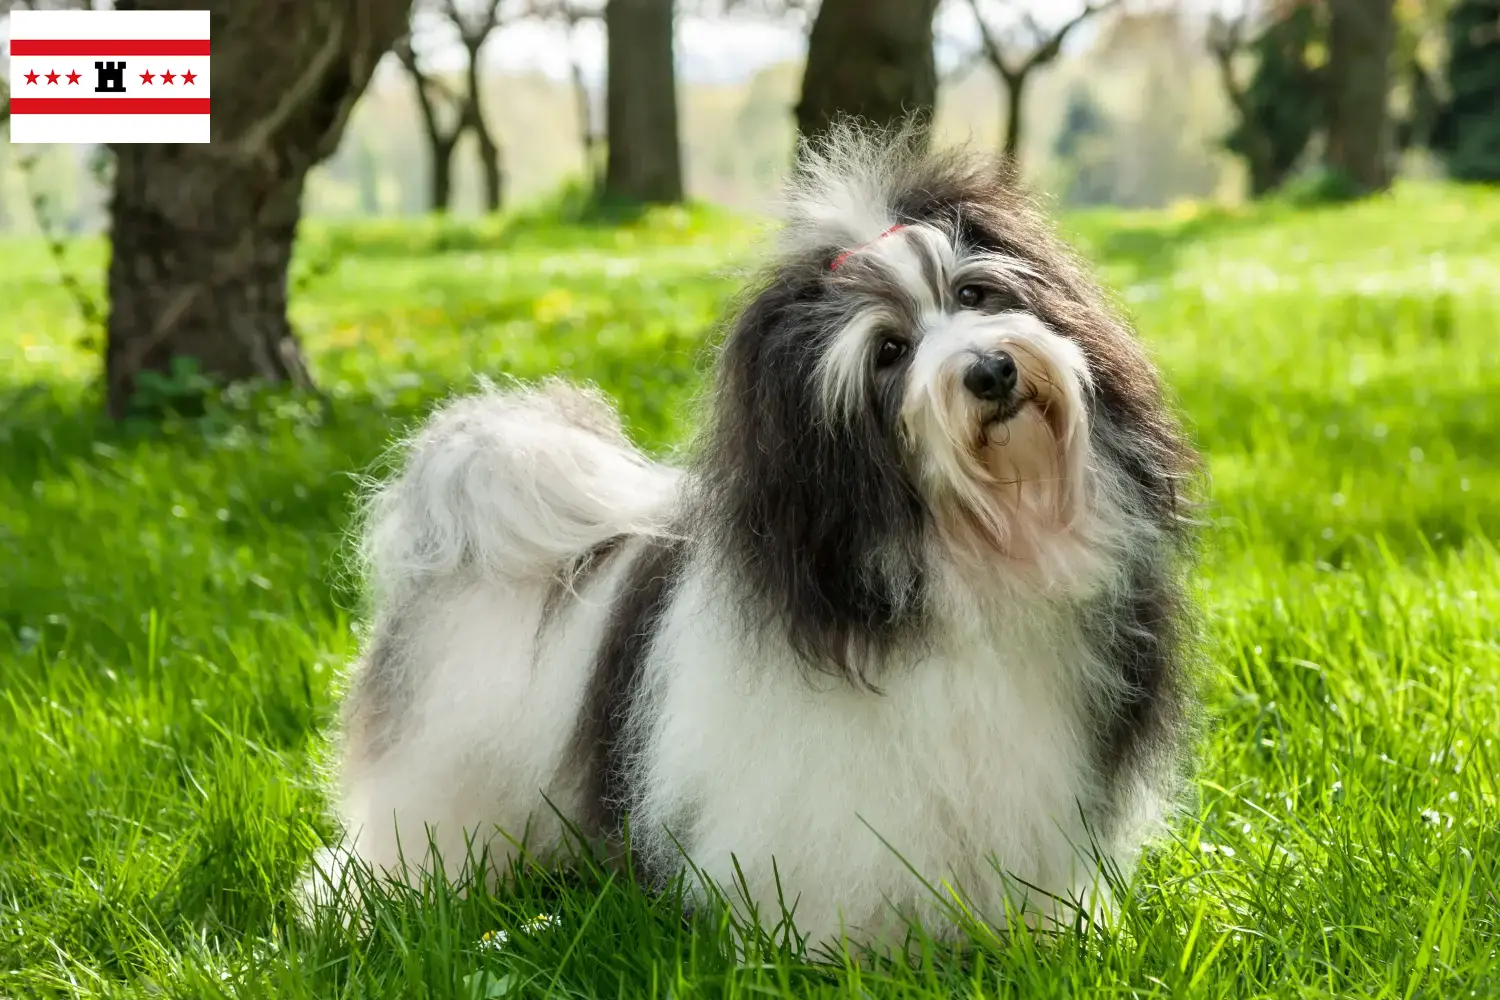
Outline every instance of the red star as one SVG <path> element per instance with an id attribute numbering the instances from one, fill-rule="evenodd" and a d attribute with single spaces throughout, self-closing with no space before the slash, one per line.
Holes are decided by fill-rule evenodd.
<path id="1" fill-rule="evenodd" d="M 152 83 L 155 75 L 148 71 L 142 73 L 141 76 L 142 83 L 148 85 Z"/>
<path id="2" fill-rule="evenodd" d="M 51 71 L 47 76 L 48 83 L 51 85 L 56 85 L 60 76 L 55 71 Z"/>
<path id="3" fill-rule="evenodd" d="M 26 73 L 25 78 L 29 86 L 37 84 L 38 75 L 33 71 Z"/>
<path id="4" fill-rule="evenodd" d="M 78 85 L 80 78 L 80 74 L 75 71 L 69 73 L 67 78 L 70 85 Z"/>
<path id="5" fill-rule="evenodd" d="M 161 79 L 164 84 L 170 85 L 174 82 L 175 75 L 169 71 L 161 74 Z"/>
<path id="6" fill-rule="evenodd" d="M 181 75 L 184 84 L 193 84 L 196 78 L 196 74 L 190 72 L 185 72 Z"/>

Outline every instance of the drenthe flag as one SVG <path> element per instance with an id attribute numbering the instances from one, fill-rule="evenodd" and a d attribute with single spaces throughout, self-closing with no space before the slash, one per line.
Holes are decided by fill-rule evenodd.
<path id="1" fill-rule="evenodd" d="M 9 71 L 12 143 L 209 143 L 210 134 L 210 24 L 208 11 L 64 11 L 14 11 L 10 14 Z"/>

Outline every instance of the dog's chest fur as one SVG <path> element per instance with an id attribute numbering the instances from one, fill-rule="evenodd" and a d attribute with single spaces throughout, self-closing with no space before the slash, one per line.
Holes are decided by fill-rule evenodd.
<path id="1" fill-rule="evenodd" d="M 777 878 L 786 903 L 799 894 L 798 923 L 866 925 L 881 914 L 841 912 L 844 901 L 886 898 L 907 914 L 929 911 L 932 900 L 908 865 L 933 884 L 948 880 L 982 905 L 995 903 L 998 878 L 993 866 L 1033 884 L 1070 885 L 1079 842 L 1087 837 L 1080 819 L 1093 800 L 1087 729 L 1078 686 L 1087 649 L 1076 630 L 1045 605 L 1022 607 L 980 626 L 937 629 L 919 655 L 881 678 L 882 693 L 859 690 L 842 680 L 808 675 L 774 635 L 747 636 L 735 626 L 709 573 L 690 567 L 661 620 L 646 664 L 631 733 L 632 832 L 639 852 L 675 869 L 681 848 L 704 873 L 727 885 L 734 881 L 736 862 L 757 903 L 774 906 Z"/>

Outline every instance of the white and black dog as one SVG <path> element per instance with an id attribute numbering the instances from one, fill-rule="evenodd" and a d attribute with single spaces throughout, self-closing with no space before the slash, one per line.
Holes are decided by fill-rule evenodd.
<path id="1" fill-rule="evenodd" d="M 680 469 L 648 460 L 626 438 L 611 406 L 595 394 L 556 383 L 483 392 L 446 405 L 407 444 L 400 472 L 373 492 L 363 535 L 374 604 L 372 628 L 344 703 L 338 800 L 354 857 L 393 875 L 424 870 L 433 846 L 452 871 L 477 840 L 500 871 L 520 841 L 542 855 L 563 841 L 568 823 L 616 846 L 628 820 L 634 869 L 656 883 L 692 865 L 734 899 L 793 906 L 797 930 L 815 940 L 879 941 L 914 918 L 941 932 L 955 905 L 984 920 L 1070 920 L 1071 906 L 1104 906 L 1100 866 L 1128 873 L 1172 796 L 1188 704 L 1185 663 L 1191 613 L 1182 584 L 1192 551 L 1186 494 L 1197 460 L 1166 405 L 1157 373 L 1128 329 L 998 165 L 966 153 L 926 153 L 914 139 L 842 129 L 806 155 L 794 180 L 780 250 L 725 337 L 697 448 Z"/>

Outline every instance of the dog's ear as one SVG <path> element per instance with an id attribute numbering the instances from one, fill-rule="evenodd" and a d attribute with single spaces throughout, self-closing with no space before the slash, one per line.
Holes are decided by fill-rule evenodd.
<path id="1" fill-rule="evenodd" d="M 708 435 L 700 458 L 706 528 L 766 621 L 758 623 L 782 628 L 795 652 L 810 666 L 869 686 L 886 652 L 919 627 L 925 601 L 921 548 L 928 517 L 898 448 L 895 408 L 878 406 L 830 420 L 818 392 L 817 362 L 837 331 L 836 311 L 828 307 L 827 261 L 820 255 L 799 267 L 784 269 L 763 286 L 742 312 L 723 345 Z"/>

